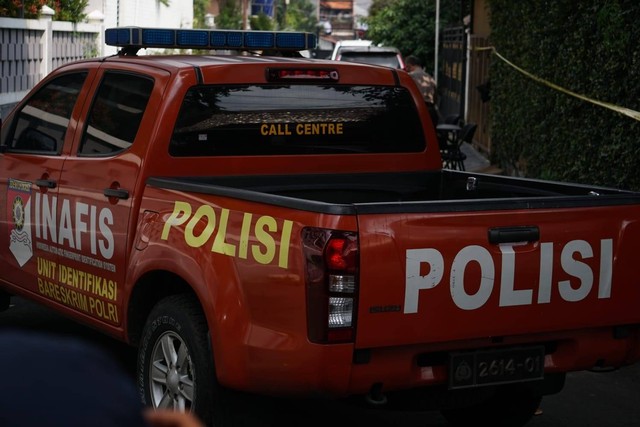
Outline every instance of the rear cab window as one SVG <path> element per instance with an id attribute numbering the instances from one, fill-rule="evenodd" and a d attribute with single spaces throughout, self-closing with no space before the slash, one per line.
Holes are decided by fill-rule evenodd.
<path id="1" fill-rule="evenodd" d="M 412 97 L 405 88 L 394 86 L 373 86 L 289 84 L 283 85 L 204 85 L 191 88 L 184 99 L 171 140 L 169 151 L 172 156 L 232 156 L 373 153 L 397 153 L 420 152 L 425 149 L 425 141 L 421 122 Z"/>

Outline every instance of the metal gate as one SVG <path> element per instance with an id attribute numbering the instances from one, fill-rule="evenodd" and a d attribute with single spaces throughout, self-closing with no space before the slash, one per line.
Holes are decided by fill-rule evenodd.
<path id="1" fill-rule="evenodd" d="M 440 113 L 443 118 L 450 115 L 459 114 L 462 119 L 465 115 L 465 101 L 466 93 L 465 89 L 466 73 L 466 57 L 467 43 L 465 29 L 464 25 L 459 27 L 454 27 L 443 30 L 441 40 L 442 40 L 441 53 L 439 60 L 438 89 L 439 100 L 438 105 Z"/>

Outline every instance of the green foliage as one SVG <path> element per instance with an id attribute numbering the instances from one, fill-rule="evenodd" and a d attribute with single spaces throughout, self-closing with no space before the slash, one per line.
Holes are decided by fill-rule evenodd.
<path id="1" fill-rule="evenodd" d="M 396 0 L 373 0 L 369 8 L 369 15 L 370 17 L 374 17 L 376 15 L 384 9 L 392 5 Z"/>
<path id="2" fill-rule="evenodd" d="M 193 28 L 206 28 L 205 21 L 206 9 L 209 4 L 209 0 L 193 0 L 193 9 L 194 17 Z"/>
<path id="3" fill-rule="evenodd" d="M 98 47 L 96 43 L 86 43 L 84 47 L 84 58 L 95 58 L 101 55 Z"/>
<path id="4" fill-rule="evenodd" d="M 276 1 L 276 19 L 279 30 L 291 30 L 312 32 L 316 32 L 317 19 L 316 12 L 316 7 L 308 0 L 290 0 L 289 5 L 285 6 L 284 1 Z"/>
<path id="5" fill-rule="evenodd" d="M 23 1 L 15 0 L 0 0 L 0 16 L 16 18 L 33 19 L 39 18 L 42 7 L 46 5 L 54 10 L 55 14 L 52 20 L 61 21 L 70 21 L 76 23 L 85 19 L 86 15 L 84 12 L 89 0 L 27 0 Z"/>
<path id="6" fill-rule="evenodd" d="M 27 0 L 23 1 L 15 0 L 0 0 L 0 17 L 8 17 L 17 18 L 21 17 L 27 19 L 34 19 L 38 18 L 41 7 L 47 3 L 47 0 Z"/>
<path id="7" fill-rule="evenodd" d="M 370 14 L 366 22 L 368 26 L 368 37 L 377 44 L 397 47 L 404 56 L 415 55 L 421 59 L 426 69 L 433 69 L 435 49 L 436 0 L 374 0 L 370 9 Z M 454 24 L 461 25 L 459 18 L 460 5 L 458 0 L 442 0 L 440 7 L 440 30 Z"/>
<path id="8" fill-rule="evenodd" d="M 84 12 L 89 0 L 49 0 L 46 4 L 55 11 L 54 20 L 63 21 L 68 21 L 76 23 L 81 21 L 87 16 Z"/>
<path id="9" fill-rule="evenodd" d="M 232 0 L 227 0 L 222 2 L 219 14 L 216 21 L 216 28 L 223 29 L 242 29 L 242 14 L 240 9 L 236 1 Z"/>
<path id="10" fill-rule="evenodd" d="M 256 16 L 252 16 L 250 19 L 250 28 L 253 30 L 260 30 L 269 31 L 274 29 L 274 24 L 271 18 L 267 15 L 262 12 Z"/>
<path id="11" fill-rule="evenodd" d="M 493 56 L 490 74 L 492 93 L 492 160 L 511 174 L 562 181 L 577 182 L 640 190 L 640 139 L 636 136 L 640 128 L 640 122 L 618 113 L 576 98 L 530 79 Z M 500 54 L 530 73 L 573 92 L 598 100 L 640 111 L 640 105 L 640 28 L 636 25 L 640 12 L 640 4 L 634 0 L 586 0 L 579 2 L 571 0 L 513 2 L 509 0 L 489 0 L 491 11 L 492 43 Z"/>

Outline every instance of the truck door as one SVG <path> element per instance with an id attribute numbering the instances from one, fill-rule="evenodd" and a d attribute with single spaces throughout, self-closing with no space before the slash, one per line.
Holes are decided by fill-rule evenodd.
<path id="1" fill-rule="evenodd" d="M 63 250 L 60 257 L 59 276 L 61 284 L 82 294 L 82 304 L 79 310 L 97 320 L 118 326 L 122 321 L 121 302 L 121 291 L 125 280 L 130 218 L 134 194 L 146 145 L 143 138 L 150 132 L 143 129 L 145 118 L 149 128 L 153 123 L 154 117 L 147 109 L 155 81 L 150 77 L 121 70 L 102 70 L 96 78 L 94 96 L 83 117 L 82 129 L 67 160 L 60 180 L 58 210 L 59 217 L 66 220 L 69 226 L 59 240 Z"/>
<path id="2" fill-rule="evenodd" d="M 78 69 L 53 78 L 46 82 L 17 108 L 14 114 L 10 116 L 2 131 L 2 153 L 0 157 L 0 193 L 5 199 L 6 205 L 0 209 L 0 270 L 2 279 L 17 287 L 59 300 L 63 297 L 55 289 L 58 255 L 56 248 L 59 222 L 56 216 L 56 207 L 59 181 L 62 167 L 71 147 L 84 95 L 79 96 L 89 73 L 86 69 Z"/>

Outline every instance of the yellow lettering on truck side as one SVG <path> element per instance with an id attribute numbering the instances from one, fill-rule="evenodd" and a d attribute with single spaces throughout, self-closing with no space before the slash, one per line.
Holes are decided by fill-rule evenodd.
<path id="1" fill-rule="evenodd" d="M 215 212 L 211 206 L 207 205 L 202 205 L 197 210 L 194 215 L 188 223 L 185 229 L 185 241 L 192 247 L 199 247 L 205 244 L 209 240 L 215 229 L 216 217 Z M 206 224 L 204 229 L 199 236 L 195 236 L 194 229 L 204 216 L 206 219 Z"/>
<path id="2" fill-rule="evenodd" d="M 279 260 L 278 265 L 282 268 L 287 268 L 288 264 L 288 260 L 290 241 L 293 222 L 289 220 L 284 220 L 283 227 L 281 235 L 280 247 Z"/>
<path id="3" fill-rule="evenodd" d="M 169 232 L 172 226 L 179 226 L 188 220 L 191 215 L 192 208 L 190 204 L 183 202 L 175 201 L 174 205 L 174 209 L 172 213 L 165 223 L 162 233 L 161 238 L 163 240 L 167 240 Z"/>
<path id="4" fill-rule="evenodd" d="M 229 214 L 229 210 L 224 207 L 221 211 L 220 221 L 217 233 L 211 251 L 230 256 L 235 256 L 236 248 L 235 246 L 226 242 L 226 233 Z"/>
<path id="5" fill-rule="evenodd" d="M 244 213 L 243 218 L 240 236 L 239 253 L 239 257 L 243 259 L 247 259 L 248 248 L 248 244 L 251 224 L 253 215 L 250 213 Z"/>
<path id="6" fill-rule="evenodd" d="M 262 264 L 268 264 L 273 260 L 275 253 L 275 241 L 271 235 L 265 230 L 266 226 L 270 232 L 277 231 L 277 225 L 275 219 L 269 216 L 262 216 L 256 221 L 255 228 L 255 235 L 257 239 L 264 247 L 264 251 L 261 251 L 260 245 L 252 245 L 252 253 L 255 260 Z"/>
<path id="7" fill-rule="evenodd" d="M 277 220 L 273 217 L 268 215 L 258 216 L 255 222 L 253 213 L 231 211 L 226 208 L 215 208 L 210 205 L 200 205 L 192 215 L 192 207 L 189 203 L 176 201 L 172 212 L 168 217 L 163 227 L 160 239 L 167 240 L 172 227 L 185 224 L 183 235 L 186 244 L 194 248 L 199 248 L 211 241 L 211 252 L 247 260 L 251 256 L 256 262 L 266 265 L 275 261 L 280 268 L 288 269 L 289 253 L 293 224 L 292 220 Z M 242 221 L 238 235 L 234 229 L 231 234 L 227 233 L 229 218 L 231 214 L 236 215 L 242 214 Z M 238 239 L 237 243 L 232 241 Z M 227 241 L 228 237 L 232 242 Z"/>

